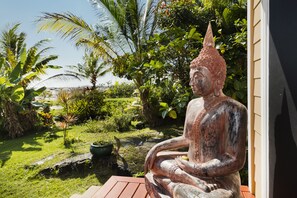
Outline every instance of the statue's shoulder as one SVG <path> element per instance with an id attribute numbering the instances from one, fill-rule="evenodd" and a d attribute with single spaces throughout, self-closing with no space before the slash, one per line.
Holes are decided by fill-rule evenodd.
<path id="1" fill-rule="evenodd" d="M 196 98 L 191 100 L 190 100 L 188 104 L 188 108 L 189 108 L 194 105 L 196 105 L 202 102 L 202 98 Z"/>
<path id="2" fill-rule="evenodd" d="M 228 97 L 226 95 L 225 100 L 222 101 L 222 104 L 226 105 L 226 107 L 230 107 L 231 111 L 232 109 L 235 110 L 235 109 L 245 112 L 247 112 L 247 108 L 244 106 L 246 105 L 244 105 L 238 101 L 233 99 L 234 98 Z"/>

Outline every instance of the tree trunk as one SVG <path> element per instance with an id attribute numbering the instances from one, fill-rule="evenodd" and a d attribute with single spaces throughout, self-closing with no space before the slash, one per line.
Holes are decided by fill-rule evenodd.
<path id="1" fill-rule="evenodd" d="M 4 110 L 4 118 L 5 122 L 4 127 L 8 132 L 10 134 L 8 134 L 10 138 L 14 138 L 19 137 L 23 135 L 24 131 L 23 127 L 22 127 L 18 118 L 17 111 L 14 104 L 10 102 L 5 102 L 3 110 Z"/>
<path id="2" fill-rule="evenodd" d="M 152 126 L 156 126 L 160 125 L 160 120 L 156 112 L 156 108 L 149 102 L 149 90 L 147 89 L 145 89 L 140 91 L 140 98 L 142 102 L 143 109 L 142 112 L 144 116 L 144 117 L 151 127 Z"/>

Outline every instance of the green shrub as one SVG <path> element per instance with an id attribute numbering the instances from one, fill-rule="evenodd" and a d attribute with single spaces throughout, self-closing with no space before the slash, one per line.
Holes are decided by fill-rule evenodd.
<path id="1" fill-rule="evenodd" d="M 78 137 L 68 136 L 69 137 L 65 138 L 64 143 L 64 145 L 67 149 L 67 147 L 71 147 L 72 144 L 79 142 L 81 142 L 81 141 Z"/>
<path id="2" fill-rule="evenodd" d="M 87 130 L 86 128 L 85 132 L 93 133 L 102 132 L 112 132 L 117 131 L 121 132 L 130 130 L 132 120 L 135 120 L 135 117 L 139 117 L 138 114 L 139 114 L 138 110 L 128 108 L 131 103 L 133 99 L 127 98 L 129 99 L 105 99 L 105 103 L 101 110 L 101 115 L 104 115 L 105 120 L 98 121 L 96 120 L 89 120 L 86 124 Z"/>
<path id="3" fill-rule="evenodd" d="M 123 110 L 118 110 L 114 112 L 112 116 L 108 117 L 106 117 L 106 119 L 101 121 L 89 120 L 86 124 L 87 129 L 83 132 L 93 133 L 108 132 L 113 132 L 117 131 L 122 132 L 130 130 L 131 125 L 131 121 L 133 120 L 134 115 L 128 112 L 126 112 Z"/>
<path id="4" fill-rule="evenodd" d="M 138 172 L 134 174 L 133 173 L 133 177 L 137 177 L 142 178 L 146 175 L 145 174 L 143 171 L 139 171 L 141 172 Z"/>
<path id="5" fill-rule="evenodd" d="M 132 115 L 133 113 L 133 121 L 138 122 L 144 122 L 145 120 L 145 119 L 142 112 L 143 110 L 141 102 L 139 98 L 135 98 L 134 101 L 133 101 L 129 104 L 125 110 L 126 111 L 131 113 Z"/>
<path id="6" fill-rule="evenodd" d="M 131 121 L 133 120 L 134 115 L 128 112 L 123 111 L 121 112 L 122 111 L 117 111 L 110 119 L 114 122 L 117 127 L 117 131 L 121 132 L 126 131 L 128 131 L 129 130 L 131 125 Z"/>
<path id="7" fill-rule="evenodd" d="M 109 117 L 108 117 L 104 120 L 99 120 L 101 121 L 95 120 L 90 120 L 86 123 L 86 127 L 87 129 L 83 131 L 85 132 L 90 133 L 113 132 L 117 131 L 117 126 L 113 119 L 112 119 Z"/>
<path id="8" fill-rule="evenodd" d="M 103 93 L 96 90 L 92 90 L 84 94 L 84 93 L 79 94 L 74 98 L 71 101 L 69 105 L 69 113 L 76 116 L 78 119 L 78 123 L 80 123 L 84 122 L 89 119 L 97 119 L 103 116 L 102 112 L 102 108 L 104 103 L 104 97 Z"/>
<path id="9" fill-rule="evenodd" d="M 102 110 L 102 115 L 104 115 L 106 117 L 112 116 L 114 113 L 112 112 L 116 112 L 119 109 L 126 109 L 131 102 L 131 100 L 129 99 L 115 99 L 117 100 L 111 99 L 105 99 L 104 101 L 104 105 L 101 110 Z"/>
<path id="10" fill-rule="evenodd" d="M 84 132 L 91 133 L 95 133 L 104 131 L 102 125 L 102 121 L 99 121 L 90 119 L 90 120 L 87 121 L 85 125 L 87 129 L 85 130 L 84 131 Z"/>
<path id="11" fill-rule="evenodd" d="M 136 88 L 136 86 L 132 83 L 125 83 L 125 82 L 120 84 L 119 82 L 115 82 L 115 84 L 111 87 L 105 91 L 106 96 L 112 98 L 116 98 L 131 97 L 133 93 Z"/>
<path id="12" fill-rule="evenodd" d="M 54 125 L 53 116 L 51 113 L 42 111 L 37 113 L 39 114 L 38 115 L 42 122 L 42 126 L 46 128 L 50 128 Z"/>
<path id="13" fill-rule="evenodd" d="M 110 117 L 106 118 L 103 122 L 102 120 L 102 128 L 103 132 L 112 132 L 117 131 L 117 126 L 113 119 Z"/>

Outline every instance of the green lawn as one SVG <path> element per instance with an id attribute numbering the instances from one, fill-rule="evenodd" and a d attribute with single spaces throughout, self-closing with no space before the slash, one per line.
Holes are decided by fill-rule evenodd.
<path id="1" fill-rule="evenodd" d="M 0 140 L 0 197 L 10 198 L 21 197 L 69 197 L 75 193 L 82 193 L 92 185 L 103 185 L 100 183 L 105 181 L 105 179 L 99 178 L 98 174 L 92 174 L 88 173 L 84 174 L 74 174 L 62 178 L 57 176 L 49 177 L 41 176 L 38 172 L 44 168 L 51 166 L 71 156 L 89 152 L 89 147 L 90 143 L 96 140 L 113 140 L 114 136 L 121 139 L 145 136 L 151 136 L 156 134 L 156 130 L 145 129 L 137 131 L 133 131 L 122 133 L 115 132 L 109 133 L 89 133 L 83 132 L 87 127 L 83 125 L 81 126 L 73 126 L 69 131 L 69 137 L 81 140 L 73 144 L 71 148 L 65 148 L 63 144 L 63 137 L 61 131 L 56 131 L 56 136 L 51 137 L 49 132 L 37 133 L 13 140 Z M 47 161 L 43 164 L 32 168 L 26 168 L 34 163 L 51 155 L 55 155 L 53 159 Z M 103 172 L 106 170 L 100 170 Z"/>

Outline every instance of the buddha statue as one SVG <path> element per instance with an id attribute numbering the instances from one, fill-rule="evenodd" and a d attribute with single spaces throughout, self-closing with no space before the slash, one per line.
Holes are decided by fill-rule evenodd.
<path id="1" fill-rule="evenodd" d="M 145 166 L 145 179 L 146 187 L 151 197 L 160 198 L 170 197 L 179 198 L 205 197 L 214 198 L 241 197 L 240 192 L 240 181 L 239 170 L 244 166 L 245 160 L 245 147 L 247 131 L 247 111 L 245 106 L 231 98 L 224 95 L 222 90 L 226 76 L 226 64 L 224 59 L 215 48 L 211 25 L 209 24 L 200 53 L 190 64 L 190 85 L 193 92 L 198 98 L 191 100 L 188 105 L 186 115 L 183 135 L 158 143 L 151 148 L 146 157 Z M 188 152 L 178 152 L 178 148 L 188 148 Z"/>

